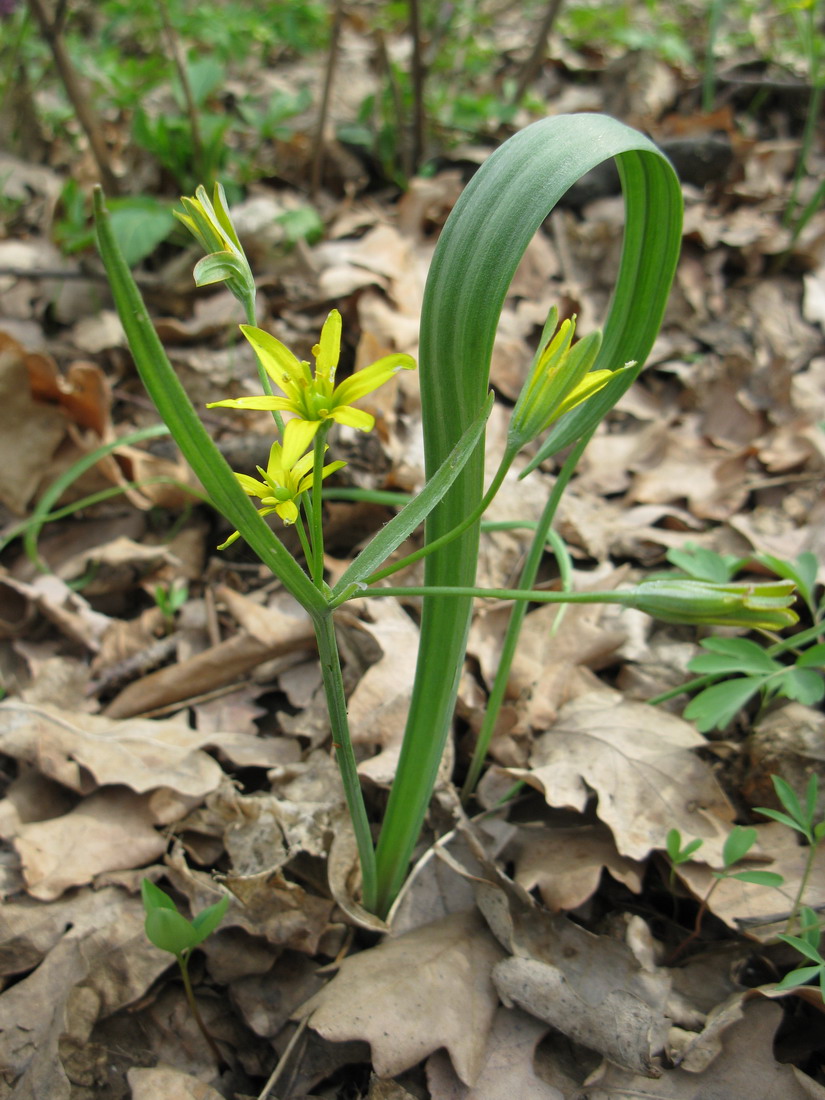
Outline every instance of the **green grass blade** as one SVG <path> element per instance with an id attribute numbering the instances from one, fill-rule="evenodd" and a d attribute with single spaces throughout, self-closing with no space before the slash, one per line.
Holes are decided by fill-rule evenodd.
<path id="1" fill-rule="evenodd" d="M 203 426 L 173 369 L 158 338 L 136 285 L 115 241 L 100 188 L 95 190 L 95 221 L 99 247 L 118 312 L 142 381 L 184 456 L 219 510 L 298 601 L 314 616 L 326 614 L 326 600 L 259 515 Z"/>
<path id="2" fill-rule="evenodd" d="M 672 167 L 648 139 L 613 119 L 598 114 L 547 118 L 516 134 L 486 161 L 462 194 L 441 235 L 428 277 L 421 323 L 420 368 L 427 473 L 432 477 L 480 410 L 487 393 L 490 360 L 496 328 L 510 281 L 531 238 L 565 191 L 591 168 L 612 157 L 617 158 L 625 197 L 626 224 L 621 267 L 596 368 L 618 369 L 633 359 L 641 370 L 660 326 L 680 247 L 682 203 L 680 189 Z M 401 885 L 424 818 L 451 721 L 464 656 L 472 599 L 427 597 L 424 601 L 418 666 L 405 739 L 378 846 L 379 913 L 386 913 Z M 477 506 L 482 492 L 483 449 L 479 447 L 442 501 L 427 518 L 426 537 L 429 542 L 450 530 Z M 479 528 L 477 523 L 456 541 L 427 558 L 426 583 L 432 586 L 472 586 L 477 561 Z M 561 420 L 554 436 L 575 428 L 577 438 L 587 427 L 590 401 Z M 613 402 L 633 379 L 630 370 L 606 386 Z"/>

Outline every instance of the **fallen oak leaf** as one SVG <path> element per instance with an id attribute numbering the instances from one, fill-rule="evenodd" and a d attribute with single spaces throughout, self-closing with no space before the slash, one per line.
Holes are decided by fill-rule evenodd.
<path id="1" fill-rule="evenodd" d="M 481 1072 L 488 1035 L 499 1003 L 491 979 L 492 969 L 504 954 L 474 910 L 449 916 L 345 959 L 336 977 L 302 1007 L 300 1015 L 309 1019 L 309 1025 L 326 1039 L 337 1042 L 355 1039 L 365 1039 L 371 1046 L 374 1069 L 380 1077 L 393 1077 L 413 1066 L 441 1047 L 446 1047 L 458 1077 L 470 1086 Z"/>

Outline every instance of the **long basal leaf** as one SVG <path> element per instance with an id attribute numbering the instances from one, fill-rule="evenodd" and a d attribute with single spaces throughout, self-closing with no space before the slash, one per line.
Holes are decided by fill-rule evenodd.
<path id="1" fill-rule="evenodd" d="M 682 207 L 680 188 L 670 163 L 647 138 L 611 118 L 595 114 L 546 118 L 513 136 L 485 162 L 462 194 L 441 234 L 428 278 L 421 322 L 420 367 L 427 472 L 434 475 L 480 409 L 487 393 L 490 360 L 498 321 L 510 281 L 533 235 L 567 189 L 593 167 L 612 157 L 618 162 L 625 201 L 626 221 L 621 266 L 595 367 L 616 370 L 632 359 L 641 370 L 659 329 L 680 247 Z M 408 725 L 378 847 L 379 913 L 387 912 L 402 883 L 425 814 L 450 726 L 464 657 L 472 600 L 426 597 L 423 605 L 420 651 Z M 480 447 L 426 521 L 426 538 L 430 541 L 448 532 L 477 506 L 482 491 L 483 457 Z M 477 561 L 479 529 L 476 524 L 457 540 L 426 558 L 427 585 L 472 585 Z"/>

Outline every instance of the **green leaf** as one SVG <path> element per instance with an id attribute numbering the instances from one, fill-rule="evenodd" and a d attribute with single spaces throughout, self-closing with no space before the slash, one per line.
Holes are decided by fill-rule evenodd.
<path id="1" fill-rule="evenodd" d="M 176 905 L 171 897 L 148 878 L 143 878 L 141 885 L 141 894 L 144 907 L 147 913 L 157 908 L 166 908 L 176 911 Z"/>
<path id="2" fill-rule="evenodd" d="M 447 459 L 427 482 L 423 490 L 385 525 L 344 572 L 332 591 L 333 597 L 341 595 L 349 586 L 365 581 L 425 519 L 432 510 L 443 498 L 463 469 L 475 450 L 482 435 L 494 401 L 494 393 L 490 394 L 479 414 L 466 430 Z"/>
<path id="3" fill-rule="evenodd" d="M 716 728 L 724 728 L 753 696 L 757 693 L 764 682 L 764 678 L 745 677 L 713 685 L 700 692 L 685 708 L 684 717 L 694 722 L 701 733 Z"/>
<path id="4" fill-rule="evenodd" d="M 775 985 L 774 989 L 778 991 L 789 990 L 808 983 L 812 981 L 815 977 L 820 976 L 822 972 L 822 966 L 811 966 L 794 970 L 788 973 L 780 982 Z"/>
<path id="5" fill-rule="evenodd" d="M 798 824 L 806 828 L 810 825 L 810 819 L 803 810 L 796 793 L 789 783 L 780 776 L 772 774 L 771 778 L 776 795 L 787 812 Z"/>
<path id="6" fill-rule="evenodd" d="M 128 266 L 132 267 L 151 254 L 160 243 L 165 241 L 177 224 L 170 205 L 162 203 L 152 197 L 134 197 L 110 200 L 112 230 Z"/>
<path id="7" fill-rule="evenodd" d="M 825 683 L 820 673 L 814 670 L 796 667 L 791 667 L 786 670 L 777 678 L 776 683 L 778 694 L 806 705 L 812 706 L 822 700 L 825 695 Z"/>
<path id="8" fill-rule="evenodd" d="M 145 923 L 145 931 L 148 939 L 157 947 L 178 956 L 191 949 L 200 942 L 192 924 L 175 909 L 161 908 L 154 908 L 147 913 Z"/>
<path id="9" fill-rule="evenodd" d="M 768 808 L 760 807 L 754 807 L 754 811 L 759 813 L 787 826 L 797 831 L 805 833 L 806 831 L 802 826 L 785 813 Z"/>
<path id="10" fill-rule="evenodd" d="M 814 949 L 819 949 L 821 937 L 821 930 L 818 917 L 815 911 L 807 906 L 800 907 L 800 921 L 803 937 Z"/>
<path id="11" fill-rule="evenodd" d="M 726 868 L 741 860 L 757 841 L 757 830 L 752 827 L 735 826 L 726 839 L 723 849 L 723 863 Z"/>
<path id="12" fill-rule="evenodd" d="M 762 886 L 778 888 L 784 884 L 784 877 L 780 874 L 774 872 L 762 871 L 743 871 L 725 875 L 724 877 L 738 880 Z"/>
<path id="13" fill-rule="evenodd" d="M 712 550 L 688 543 L 683 549 L 668 549 L 666 556 L 669 561 L 694 579 L 725 584 L 734 576 L 745 560 L 731 555 L 722 555 Z"/>
<path id="14" fill-rule="evenodd" d="M 760 554 L 757 559 L 779 576 L 793 580 L 805 602 L 809 607 L 813 607 L 813 590 L 816 580 L 818 569 L 818 563 L 816 555 L 808 551 L 801 553 L 793 563 L 769 554 Z"/>
<path id="15" fill-rule="evenodd" d="M 626 223 L 621 264 L 595 368 L 617 370 L 633 359 L 637 365 L 559 421 L 554 436 L 587 434 L 592 416 L 602 417 L 640 373 L 661 323 L 681 243 L 682 201 L 679 184 L 669 163 L 649 140 L 608 116 L 586 114 L 549 117 L 514 135 L 487 159 L 460 196 L 439 238 L 427 280 L 421 323 L 420 374 L 427 474 L 433 476 L 481 410 L 488 394 L 490 362 L 498 321 L 511 280 L 532 237 L 566 190 L 594 166 L 614 156 L 618 165 L 625 199 Z M 433 595 L 424 598 L 418 664 L 404 742 L 376 853 L 380 888 L 379 911 L 385 914 L 401 886 L 424 818 L 452 719 L 472 606 L 471 598 L 442 599 Z M 483 491 L 483 455 L 480 447 L 426 522 L 427 542 L 449 532 L 476 509 Z M 478 549 L 478 524 L 426 559 L 425 583 L 430 586 L 470 586 L 474 583 Z M 434 679 L 434 667 L 444 671 Z"/>
<path id="16" fill-rule="evenodd" d="M 796 659 L 796 668 L 825 668 L 825 644 L 819 643 L 807 649 Z"/>
<path id="17" fill-rule="evenodd" d="M 797 936 L 784 934 L 778 934 L 777 938 L 782 941 L 795 948 L 801 954 L 807 958 L 820 965 L 825 965 L 825 961 L 822 957 L 817 949 L 805 939 Z"/>
<path id="18" fill-rule="evenodd" d="M 192 926 L 198 937 L 197 943 L 203 942 L 219 925 L 227 911 L 231 897 L 226 893 L 219 901 L 201 911 L 192 921 Z"/>
<path id="19" fill-rule="evenodd" d="M 689 671 L 700 673 L 724 674 L 731 673 L 761 675 L 770 674 L 783 667 L 774 660 L 756 643 L 747 639 L 714 637 L 703 640 L 702 646 L 711 652 L 696 656 L 688 663 Z"/>

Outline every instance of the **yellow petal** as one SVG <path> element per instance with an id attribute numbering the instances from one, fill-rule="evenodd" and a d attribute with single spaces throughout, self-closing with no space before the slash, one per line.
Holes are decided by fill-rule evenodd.
<path id="1" fill-rule="evenodd" d="M 264 395 L 259 396 L 253 396 L 208 403 L 206 408 L 223 407 L 237 409 L 269 411 L 277 410 L 288 411 L 298 411 L 292 401 L 287 398 Z"/>
<path id="2" fill-rule="evenodd" d="M 322 421 L 308 421 L 296 418 L 290 420 L 286 425 L 284 435 L 282 462 L 285 470 L 291 470 L 295 464 L 304 454 L 312 443 Z"/>
<path id="3" fill-rule="evenodd" d="M 334 391 L 333 398 L 336 404 L 349 405 L 382 385 L 401 369 L 415 369 L 415 362 L 410 355 L 397 353 L 382 358 L 371 365 L 357 372 L 338 386 Z"/>
<path id="4" fill-rule="evenodd" d="M 311 381 L 308 369 L 287 347 L 270 334 L 261 329 L 247 325 L 239 325 L 240 329 L 254 349 L 266 371 L 275 384 L 288 393 L 290 385 L 299 386 L 302 381 Z"/>
<path id="5" fill-rule="evenodd" d="M 340 348 L 342 328 L 342 318 L 338 310 L 332 310 L 323 326 L 319 344 L 312 349 L 316 360 L 316 376 L 332 383 L 340 356 Z"/>
<path id="6" fill-rule="evenodd" d="M 366 432 L 371 431 L 375 423 L 375 418 L 370 414 L 362 410 L 357 409 L 349 405 L 345 405 L 334 409 L 331 415 L 332 419 L 341 424 Z"/>

